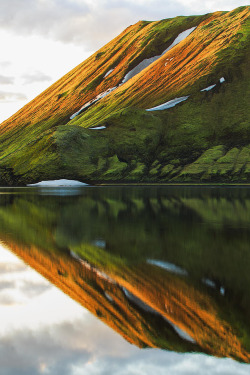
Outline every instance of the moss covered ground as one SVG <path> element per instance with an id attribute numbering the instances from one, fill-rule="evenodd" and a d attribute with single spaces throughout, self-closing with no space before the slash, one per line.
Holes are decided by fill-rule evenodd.
<path id="1" fill-rule="evenodd" d="M 250 14 L 249 5 L 230 12 L 218 12 L 201 16 L 180 17 L 154 22 L 141 21 L 130 27 L 46 90 L 0 126 L 0 185 L 20 185 L 49 179 L 70 178 L 92 183 L 119 182 L 225 182 L 250 182 L 250 138 L 249 126 L 250 74 L 249 70 L 250 58 Z M 197 27 L 190 35 L 137 75 L 121 85 L 122 80 L 128 72 L 146 58 L 160 55 L 175 39 L 182 32 L 193 27 Z M 188 99 L 174 107 L 163 111 L 145 111 L 148 109 L 172 99 L 188 95 Z M 114 86 L 120 86 L 71 120 L 70 116 L 99 94 Z M 90 130 L 94 126 L 107 126 L 102 130 Z M 214 83 L 214 88 L 208 91 L 200 91 Z M 105 75 L 110 69 L 114 69 L 106 78 Z"/>

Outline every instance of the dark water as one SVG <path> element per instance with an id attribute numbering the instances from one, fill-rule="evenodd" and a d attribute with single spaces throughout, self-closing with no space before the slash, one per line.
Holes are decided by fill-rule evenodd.
<path id="1" fill-rule="evenodd" d="M 71 375 L 94 374 L 186 374 L 249 374 L 250 355 L 250 188 L 174 187 L 85 187 L 81 188 L 0 189 L 0 240 L 3 246 L 0 250 L 0 312 L 2 327 L 0 331 L 0 374 L 66 374 Z"/>

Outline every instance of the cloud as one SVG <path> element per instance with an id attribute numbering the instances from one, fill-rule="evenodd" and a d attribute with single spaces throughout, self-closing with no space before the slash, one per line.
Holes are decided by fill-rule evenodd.
<path id="1" fill-rule="evenodd" d="M 52 79 L 51 77 L 41 72 L 37 71 L 38 72 L 30 73 L 26 74 L 21 77 L 24 79 L 24 84 L 31 84 L 39 82 L 51 81 Z"/>
<path id="2" fill-rule="evenodd" d="M 17 93 L 2 91 L 0 91 L 0 102 L 3 101 L 11 102 L 14 101 L 20 101 L 27 100 L 27 96 L 22 93 Z"/>
<path id="3" fill-rule="evenodd" d="M 1 262 L 0 265 L 0 277 L 5 274 L 20 272 L 24 272 L 27 270 L 27 266 L 21 263 L 15 263 L 5 262 Z"/>
<path id="4" fill-rule="evenodd" d="M 20 290 L 23 294 L 24 295 L 29 298 L 36 297 L 37 297 L 45 292 L 51 288 L 51 284 L 48 283 L 43 281 L 43 280 L 40 282 L 28 281 L 24 281 L 23 279 L 23 281 L 19 288 L 20 288 Z"/>
<path id="5" fill-rule="evenodd" d="M 0 307 L 3 306 L 21 305 L 26 303 L 33 298 L 37 298 L 38 297 L 53 287 L 44 279 L 39 277 L 34 279 L 33 271 L 29 269 L 26 265 L 21 263 L 1 262 L 0 265 Z"/>
<path id="6" fill-rule="evenodd" d="M 0 63 L 0 67 L 3 68 L 9 67 L 11 64 L 11 62 L 9 61 L 1 61 Z"/>
<path id="7" fill-rule="evenodd" d="M 17 298 L 13 296 L 6 293 L 0 293 L 0 306 L 13 306 L 21 303 L 19 302 L 21 301 L 17 301 Z"/>
<path id="8" fill-rule="evenodd" d="M 14 77 L 0 75 L 0 84 L 13 84 L 14 82 Z"/>
<path id="9" fill-rule="evenodd" d="M 35 333 L 31 331 L 19 332 L 15 332 L 15 336 L 7 336 L 1 339 L 0 346 L 0 375 L 36 375 L 46 373 L 44 374 L 59 375 L 68 375 L 73 373 L 72 367 L 76 365 L 80 366 L 85 364 L 88 360 L 89 356 L 88 351 L 70 347 L 66 342 L 58 343 L 54 336 L 54 333 L 45 330 Z"/>
<path id="10" fill-rule="evenodd" d="M 157 20 L 182 15 L 196 14 L 209 12 L 221 9 L 232 9 L 241 5 L 247 5 L 247 1 L 235 0 L 206 0 L 202 2 L 195 0 L 186 1 L 182 0 L 171 0 L 164 2 L 161 0 L 140 0 L 136 1 L 130 0 L 46 0 L 11 0 L 11 7 L 9 0 L 1 0 L 0 5 L 0 27 L 22 35 L 36 34 L 65 42 L 72 42 L 76 44 L 84 45 L 87 50 L 95 49 L 100 47 L 118 34 L 126 27 L 142 19 L 151 20 Z"/>
<path id="11" fill-rule="evenodd" d="M 13 288 L 13 283 L 12 281 L 4 280 L 2 281 L 0 281 L 0 290 L 6 289 Z"/>
<path id="12" fill-rule="evenodd" d="M 100 351 L 101 346 L 97 335 L 91 341 L 91 333 L 86 337 L 85 332 L 91 331 L 86 322 L 82 324 L 76 321 L 65 327 L 65 323 L 57 325 L 52 328 L 47 327 L 34 332 L 30 330 L 20 331 L 15 331 L 1 338 L 0 345 L 0 375 L 36 375 L 40 374 L 57 375 L 80 375 L 84 374 L 113 375 L 148 375 L 155 373 L 162 375 L 168 374 L 175 375 L 232 375 L 236 374 L 249 375 L 249 365 L 244 365 L 230 359 L 221 359 L 199 354 L 169 352 L 155 349 L 139 349 L 127 343 L 113 354 L 110 350 L 117 345 L 117 340 L 112 341 L 107 331 L 106 342 L 103 342 L 104 346 L 108 344 L 110 351 L 106 350 L 106 354 Z M 91 325 L 91 330 L 95 329 Z"/>

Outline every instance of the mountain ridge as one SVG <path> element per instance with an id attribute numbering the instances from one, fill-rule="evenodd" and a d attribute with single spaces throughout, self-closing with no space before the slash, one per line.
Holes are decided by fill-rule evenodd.
<path id="1" fill-rule="evenodd" d="M 250 142 L 248 131 L 250 114 L 248 105 L 250 76 L 248 72 L 250 35 L 249 5 L 230 12 L 216 12 L 201 16 L 179 17 L 157 21 L 141 21 L 131 26 L 59 80 L 10 118 L 0 125 L 0 185 L 23 185 L 49 179 L 69 178 L 92 183 L 121 182 L 248 182 L 250 178 Z M 185 101 L 165 110 L 150 110 L 157 106 L 177 98 L 187 97 Z M 124 83 L 125 76 L 142 63 L 158 58 Z M 191 33 L 161 56 L 162 52 L 169 48 L 180 34 L 192 29 Z"/>

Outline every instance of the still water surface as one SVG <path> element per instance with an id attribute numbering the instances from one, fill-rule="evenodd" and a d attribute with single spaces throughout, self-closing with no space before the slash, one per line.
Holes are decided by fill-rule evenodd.
<path id="1" fill-rule="evenodd" d="M 112 374 L 169 374 L 173 375 L 200 374 L 249 374 L 250 352 L 250 188 L 176 187 L 84 187 L 80 188 L 25 188 L 0 190 L 0 374 L 5 375 L 51 374 L 55 375 Z"/>

